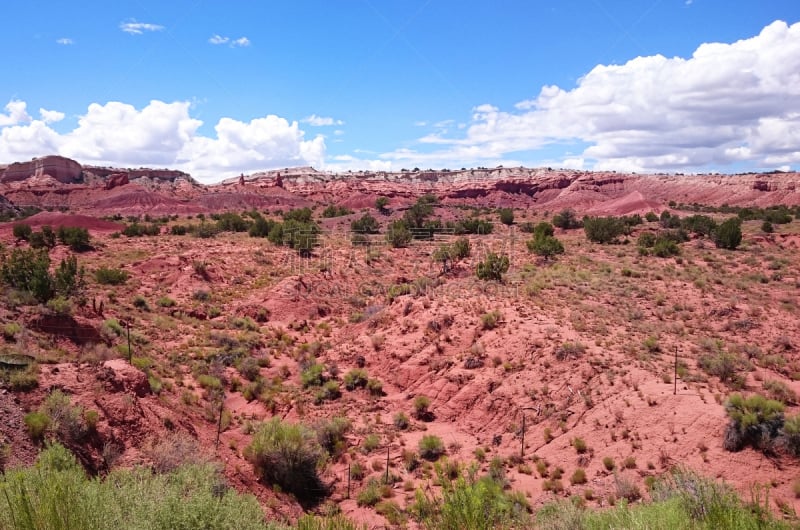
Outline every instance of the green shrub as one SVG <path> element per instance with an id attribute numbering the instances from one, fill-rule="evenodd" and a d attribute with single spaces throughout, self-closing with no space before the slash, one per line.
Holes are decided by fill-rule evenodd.
<path id="1" fill-rule="evenodd" d="M 415 417 L 422 420 L 426 419 L 430 416 L 430 412 L 429 408 L 431 403 L 429 397 L 422 395 L 418 395 L 414 400 L 414 409 Z"/>
<path id="2" fill-rule="evenodd" d="M 494 329 L 498 324 L 502 317 L 499 311 L 495 310 L 482 314 L 481 319 L 482 328 L 488 330 Z"/>
<path id="3" fill-rule="evenodd" d="M 581 438 L 577 437 L 572 440 L 572 445 L 578 454 L 582 454 L 586 453 L 588 449 L 588 444 Z"/>
<path id="4" fill-rule="evenodd" d="M 620 219 L 615 217 L 586 217 L 583 222 L 584 230 L 587 237 L 590 241 L 605 244 L 614 242 L 620 236 L 626 232 L 626 227 Z"/>
<path id="5" fill-rule="evenodd" d="M 253 465 L 255 473 L 268 484 L 277 484 L 284 490 L 292 493 L 300 499 L 309 500 L 318 499 L 325 496 L 327 490 L 318 473 L 318 466 L 323 462 L 324 452 L 312 430 L 300 423 L 294 424 L 285 422 L 278 417 L 272 419 L 260 425 L 253 437 L 251 443 L 244 449 L 244 456 Z"/>
<path id="6" fill-rule="evenodd" d="M 476 270 L 477 277 L 482 280 L 490 280 L 501 281 L 504 274 L 508 271 L 509 265 L 509 258 L 505 255 L 500 255 L 490 252 L 483 261 L 478 264 Z"/>
<path id="7" fill-rule="evenodd" d="M 367 506 L 371 507 L 376 505 L 381 499 L 381 487 L 379 481 L 373 478 L 369 480 L 361 492 L 358 493 L 357 498 L 357 506 Z"/>
<path id="8" fill-rule="evenodd" d="M 445 449 L 443 441 L 438 436 L 432 435 L 424 435 L 420 441 L 418 449 L 419 450 L 419 454 L 422 458 L 433 461 L 437 460 L 439 457 L 445 453 Z"/>
<path id="9" fill-rule="evenodd" d="M 800 413 L 798 415 L 787 417 L 781 430 L 781 443 L 789 453 L 796 457 L 800 457 Z"/>
<path id="10" fill-rule="evenodd" d="M 452 530 L 462 529 L 469 530 L 513 529 L 532 528 L 528 513 L 529 507 L 526 500 L 520 495 L 505 493 L 502 486 L 487 476 L 480 479 L 460 477 L 452 481 L 440 474 L 439 481 L 442 485 L 440 497 L 418 490 L 411 511 L 424 528 L 431 530 L 435 529 Z"/>
<path id="11" fill-rule="evenodd" d="M 366 388 L 372 396 L 383 396 L 383 383 L 378 379 L 374 378 L 370 378 L 367 382 Z"/>
<path id="12" fill-rule="evenodd" d="M 750 366 L 748 361 L 740 355 L 735 353 L 723 351 L 719 351 L 701 355 L 698 359 L 698 365 L 710 375 L 718 376 L 720 381 L 724 383 L 732 382 L 738 385 L 741 383 L 741 372 Z"/>
<path id="13" fill-rule="evenodd" d="M 70 227 L 60 226 L 57 231 L 58 240 L 62 243 L 70 247 L 70 249 L 76 252 L 81 252 L 90 249 L 90 237 L 87 229 L 79 227 Z"/>
<path id="14" fill-rule="evenodd" d="M 408 416 L 402 412 L 398 412 L 393 419 L 393 423 L 395 427 L 401 430 L 405 430 L 409 427 L 410 423 Z"/>
<path id="15" fill-rule="evenodd" d="M 725 221 L 718 226 L 713 235 L 715 244 L 718 248 L 722 248 L 732 250 L 736 249 L 740 245 L 742 240 L 741 221 L 739 218 L 734 217 Z"/>
<path id="16" fill-rule="evenodd" d="M 536 236 L 532 239 L 527 241 L 526 244 L 528 251 L 538 256 L 543 257 L 546 261 L 555 256 L 564 253 L 564 246 L 558 239 L 552 236 L 545 235 L 543 236 Z"/>
<path id="17" fill-rule="evenodd" d="M 50 424 L 50 419 L 45 413 L 38 411 L 34 411 L 25 415 L 24 422 L 29 434 L 32 439 L 38 441 L 42 439 Z"/>
<path id="18" fill-rule="evenodd" d="M 176 304 L 175 300 L 174 300 L 167 296 L 161 296 L 157 301 L 157 305 L 163 308 L 170 308 L 175 306 Z"/>
<path id="19" fill-rule="evenodd" d="M 580 468 L 575 469 L 575 470 L 570 478 L 570 483 L 573 485 L 585 484 L 587 481 L 586 473 L 584 469 Z"/>
<path id="20" fill-rule="evenodd" d="M 304 388 L 307 388 L 313 386 L 322 386 L 325 380 L 323 376 L 324 370 L 324 366 L 320 364 L 314 363 L 301 372 L 301 382 Z"/>
<path id="21" fill-rule="evenodd" d="M 609 471 L 613 471 L 615 468 L 615 463 L 613 458 L 608 456 L 607 456 L 603 458 L 603 464 L 606 470 Z"/>
<path id="22" fill-rule="evenodd" d="M 573 210 L 569 209 L 565 209 L 553 217 L 552 224 L 556 227 L 563 229 L 573 229 L 582 227 L 582 221 L 577 216 Z"/>
<path id="23" fill-rule="evenodd" d="M 4 257 L 0 272 L 3 282 L 9 286 L 22 291 L 29 292 L 39 303 L 45 303 L 55 295 L 54 281 L 49 271 L 50 259 L 46 250 L 23 249 L 14 249 L 9 256 Z"/>
<path id="24" fill-rule="evenodd" d="M 506 225 L 512 225 L 514 222 L 514 213 L 513 209 L 509 208 L 500 208 L 499 211 L 499 216 L 500 222 Z"/>
<path id="25" fill-rule="evenodd" d="M 379 233 L 380 227 L 378 221 L 374 217 L 367 213 L 360 218 L 351 222 L 351 231 L 364 234 L 375 234 Z"/>
<path id="26" fill-rule="evenodd" d="M 376 198 L 375 204 L 375 208 L 381 212 L 381 213 L 385 213 L 389 200 L 386 196 L 380 196 Z"/>
<path id="27" fill-rule="evenodd" d="M 680 248 L 676 242 L 670 239 L 662 238 L 658 238 L 655 243 L 652 251 L 653 255 L 663 258 L 674 256 L 680 254 Z"/>
<path id="28" fill-rule="evenodd" d="M 28 241 L 32 233 L 32 227 L 28 224 L 23 223 L 19 224 L 13 224 L 12 231 L 13 235 L 17 240 L 21 240 Z"/>
<path id="29" fill-rule="evenodd" d="M 386 234 L 386 241 L 394 248 L 402 248 L 408 246 L 412 239 L 412 235 L 405 221 L 401 220 L 398 220 L 391 223 L 388 228 Z"/>
<path id="30" fill-rule="evenodd" d="M 22 328 L 17 322 L 8 322 L 3 326 L 2 331 L 3 335 L 6 340 L 15 340 L 17 335 L 21 332 Z"/>
<path id="31" fill-rule="evenodd" d="M 380 445 L 380 436 L 376 434 L 370 434 L 365 437 L 362 443 L 361 447 L 363 452 L 367 454 L 372 452 L 377 449 Z"/>
<path id="32" fill-rule="evenodd" d="M 471 246 L 469 240 L 465 237 L 460 237 L 455 240 L 450 246 L 451 250 L 451 255 L 454 260 L 458 260 L 463 259 L 470 256 L 471 250 Z"/>
<path id="33" fill-rule="evenodd" d="M 359 368 L 355 368 L 350 371 L 344 376 L 343 381 L 346 389 L 351 391 L 357 388 L 363 388 L 367 385 L 368 377 L 366 370 Z"/>
<path id="34" fill-rule="evenodd" d="M 315 424 L 314 429 L 316 433 L 318 443 L 332 456 L 337 456 L 343 453 L 346 449 L 346 444 L 345 435 L 351 428 L 351 423 L 346 417 L 341 416 L 323 420 Z"/>
<path id="35" fill-rule="evenodd" d="M 748 446 L 763 450 L 771 449 L 773 440 L 778 434 L 784 423 L 784 405 L 777 401 L 768 399 L 763 396 L 755 394 L 746 398 L 735 392 L 729 398 L 725 405 L 726 412 L 731 420 L 725 431 L 723 446 L 727 451 L 738 451 Z"/>
<path id="36" fill-rule="evenodd" d="M 121 269 L 102 266 L 95 271 L 95 280 L 102 285 L 119 285 L 123 284 L 128 280 L 129 276 L 128 272 Z"/>
<path id="37" fill-rule="evenodd" d="M 763 388 L 766 393 L 768 398 L 787 404 L 793 404 L 797 403 L 797 393 L 785 383 L 777 380 L 768 380 L 763 382 Z"/>
<path id="38" fill-rule="evenodd" d="M 141 295 L 136 295 L 133 300 L 133 306 L 138 309 L 144 310 L 145 311 L 149 311 L 149 305 L 146 299 Z"/>

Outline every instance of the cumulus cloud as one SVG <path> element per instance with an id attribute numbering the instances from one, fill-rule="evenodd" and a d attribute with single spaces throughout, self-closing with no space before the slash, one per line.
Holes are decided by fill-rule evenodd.
<path id="1" fill-rule="evenodd" d="M 232 41 L 231 45 L 234 47 L 246 47 L 250 46 L 251 42 L 248 38 L 243 36 L 239 38 Z"/>
<path id="2" fill-rule="evenodd" d="M 231 40 L 227 37 L 221 36 L 217 34 L 215 34 L 210 38 L 209 39 L 208 43 L 215 45 L 220 45 L 228 43 Z"/>
<path id="3" fill-rule="evenodd" d="M 61 112 L 40 108 L 39 111 L 41 119 L 44 123 L 53 123 L 58 122 L 64 120 L 65 114 Z"/>
<path id="4" fill-rule="evenodd" d="M 150 166 L 173 167 L 187 171 L 200 180 L 212 182 L 244 172 L 290 166 L 307 165 L 323 168 L 326 151 L 325 138 L 319 135 L 307 140 L 299 124 L 274 115 L 243 122 L 225 117 L 216 123 L 214 136 L 204 136 L 198 132 L 203 122 L 191 116 L 191 103 L 152 101 L 142 109 L 121 102 L 93 103 L 78 120 L 78 124 L 72 131 L 61 134 L 48 125 L 64 119 L 64 113 L 40 108 L 41 119 L 34 120 L 28 115 L 25 102 L 14 100 L 5 106 L 7 114 L 0 114 L 0 162 L 11 162 L 54 153 L 73 158 L 83 163 L 117 166 Z"/>
<path id="5" fill-rule="evenodd" d="M 146 32 L 153 32 L 165 30 L 164 26 L 156 24 L 137 22 L 135 19 L 130 21 L 121 23 L 119 27 L 122 31 L 132 35 L 140 35 Z"/>
<path id="6" fill-rule="evenodd" d="M 3 127 L 20 123 L 30 121 L 31 119 L 26 110 L 27 106 L 26 102 L 18 100 L 11 100 L 5 107 L 7 114 L 0 113 L 0 127 Z"/>
<path id="7" fill-rule="evenodd" d="M 60 45 L 70 45 L 74 44 L 74 43 L 73 39 L 69 38 L 60 38 L 56 40 L 56 43 Z"/>
<path id="8" fill-rule="evenodd" d="M 757 168 L 800 163 L 800 25 L 776 21 L 763 29 L 758 36 L 732 43 L 710 43 L 701 45 L 690 58 L 655 56 L 637 57 L 621 65 L 598 65 L 579 80 L 576 87 L 567 90 L 557 86 L 544 86 L 535 98 L 519 102 L 513 110 L 502 110 L 491 104 L 478 105 L 473 111 L 471 123 L 460 136 L 449 136 L 442 131 L 422 137 L 418 142 L 420 149 L 395 151 L 382 155 L 387 160 L 419 161 L 501 159 L 513 153 L 534 152 L 544 147 L 564 142 L 586 142 L 589 146 L 569 163 L 582 159 L 596 168 L 641 171 L 678 170 L 720 166 L 745 161 Z"/>
<path id="9" fill-rule="evenodd" d="M 345 123 L 341 120 L 337 120 L 331 117 L 326 117 L 318 116 L 315 114 L 313 114 L 301 120 L 302 123 L 306 123 L 312 126 L 318 127 L 325 126 L 331 126 L 335 125 L 339 126 Z"/>

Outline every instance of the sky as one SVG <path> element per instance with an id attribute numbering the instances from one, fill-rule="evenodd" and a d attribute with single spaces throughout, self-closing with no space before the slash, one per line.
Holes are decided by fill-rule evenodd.
<path id="1" fill-rule="evenodd" d="M 647 172 L 689 173 L 800 170 L 800 2 L 793 0 L 234 0 L 77 0 L 73 2 L 30 0 L 5 4 L 0 46 L 4 74 L 0 87 L 0 164 L 60 153 L 85 164 L 179 168 L 208 183 L 261 170 L 310 165 L 324 171 L 341 171 L 516 166 Z"/>

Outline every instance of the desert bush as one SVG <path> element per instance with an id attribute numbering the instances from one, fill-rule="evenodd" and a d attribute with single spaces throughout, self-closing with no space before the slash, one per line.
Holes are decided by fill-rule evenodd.
<path id="1" fill-rule="evenodd" d="M 21 249 L 14 249 L 9 255 L 4 257 L 0 272 L 3 282 L 13 288 L 31 293 L 36 300 L 43 303 L 52 298 L 55 293 L 52 277 L 49 272 L 50 260 L 47 250 Z"/>
<path id="2" fill-rule="evenodd" d="M 490 280 L 501 281 L 504 274 L 508 271 L 509 265 L 509 258 L 505 255 L 499 255 L 492 252 L 487 254 L 485 259 L 477 265 L 476 272 L 477 277 L 482 280 Z"/>
<path id="3" fill-rule="evenodd" d="M 569 359 L 576 359 L 581 357 L 585 354 L 586 348 L 584 345 L 579 342 L 565 342 L 556 349 L 554 354 L 557 360 L 561 361 Z"/>
<path id="4" fill-rule="evenodd" d="M 524 498 L 517 495 L 505 493 L 501 485 L 487 477 L 476 479 L 472 477 L 460 477 L 454 481 L 441 476 L 439 480 L 443 485 L 440 497 L 429 496 L 418 489 L 415 502 L 411 510 L 423 527 L 429 530 L 437 529 L 450 530 L 462 529 L 469 530 L 488 530 L 496 528 L 527 528 L 531 525 L 527 514 L 529 507 Z"/>
<path id="5" fill-rule="evenodd" d="M 102 285 L 120 285 L 125 283 L 129 279 L 129 274 L 125 271 L 121 269 L 102 266 L 95 271 L 95 280 Z"/>
<path id="6" fill-rule="evenodd" d="M 425 459 L 433 461 L 437 460 L 442 455 L 445 453 L 445 449 L 443 441 L 438 436 L 432 435 L 424 435 L 419 443 L 418 450 L 420 456 Z"/>
<path id="7" fill-rule="evenodd" d="M 61 243 L 70 247 L 70 249 L 76 252 L 81 252 L 90 249 L 90 237 L 87 229 L 79 227 L 70 227 L 60 226 L 57 231 L 57 235 L 58 239 Z"/>
<path id="8" fill-rule="evenodd" d="M 626 232 L 625 224 L 618 218 L 614 217 L 585 217 L 583 221 L 584 230 L 587 237 L 590 241 L 605 244 L 614 242 L 620 236 Z"/>
<path id="9" fill-rule="evenodd" d="M 400 248 L 408 246 L 412 239 L 412 235 L 405 221 L 401 220 L 398 220 L 391 223 L 388 228 L 386 234 L 386 241 L 394 248 Z"/>
<path id="10" fill-rule="evenodd" d="M 401 430 L 405 430 L 409 427 L 410 423 L 408 416 L 402 412 L 398 412 L 393 419 L 393 423 L 395 427 Z"/>
<path id="11" fill-rule="evenodd" d="M 785 383 L 777 380 L 768 380 L 763 382 L 763 388 L 768 398 L 790 405 L 797 403 L 797 393 Z"/>
<path id="12" fill-rule="evenodd" d="M 546 261 L 555 256 L 564 253 L 564 246 L 558 239 L 552 236 L 539 236 L 527 241 L 526 244 L 528 251 L 538 256 L 543 257 Z"/>
<path id="13" fill-rule="evenodd" d="M 324 366 L 318 363 L 314 363 L 301 372 L 301 382 L 304 388 L 307 388 L 313 386 L 322 386 L 325 380 L 323 376 Z"/>
<path id="14" fill-rule="evenodd" d="M 367 385 L 368 377 L 366 370 L 359 368 L 355 368 L 350 371 L 344 376 L 343 381 L 346 389 L 351 391 L 357 388 L 363 388 Z"/>
<path id="15" fill-rule="evenodd" d="M 603 464 L 606 470 L 609 471 L 613 471 L 615 468 L 615 463 L 613 458 L 608 456 L 607 456 L 603 458 Z"/>
<path id="16" fill-rule="evenodd" d="M 345 417 L 340 416 L 327 419 L 321 420 L 313 426 L 316 434 L 318 443 L 332 456 L 337 456 L 343 453 L 346 449 L 346 444 L 345 435 L 351 428 L 351 422 Z"/>
<path id="17" fill-rule="evenodd" d="M 182 466 L 200 464 L 206 461 L 202 454 L 198 441 L 187 433 L 178 431 L 176 432 L 169 432 L 144 444 L 143 449 L 143 454 L 151 463 L 153 471 L 157 473 L 170 473 Z"/>
<path id="18" fill-rule="evenodd" d="M 276 416 L 259 427 L 253 436 L 251 443 L 244 449 L 244 456 L 252 464 L 257 475 L 268 484 L 278 484 L 282 489 L 291 493 L 303 500 L 312 500 L 322 498 L 327 492 L 327 487 L 323 484 L 317 470 L 324 458 L 324 450 L 317 440 L 316 432 L 300 423 L 293 424 L 284 421 Z"/>
<path id="19" fill-rule="evenodd" d="M 739 218 L 730 218 L 719 225 L 713 233 L 713 238 L 716 246 L 719 248 L 734 250 L 740 245 L 742 240 L 741 221 Z"/>
<path id="20" fill-rule="evenodd" d="M 380 436 L 376 434 L 370 434 L 365 437 L 362 443 L 361 448 L 364 453 L 368 454 L 376 450 L 380 445 Z"/>
<path id="21" fill-rule="evenodd" d="M 356 498 L 358 506 L 367 506 L 371 507 L 376 505 L 381 499 L 381 487 L 380 483 L 377 479 L 373 478 L 367 481 L 367 483 L 362 490 L 358 494 Z"/>
<path id="22" fill-rule="evenodd" d="M 379 233 L 380 229 L 379 223 L 374 217 L 367 213 L 360 218 L 351 222 L 351 230 L 354 232 L 366 234 L 375 234 Z"/>
<path id="23" fill-rule="evenodd" d="M 713 234 L 717 227 L 717 223 L 711 217 L 704 215 L 693 215 L 681 219 L 681 228 L 687 231 L 700 236 L 709 236 Z"/>
<path id="24" fill-rule="evenodd" d="M 780 444 L 791 454 L 796 457 L 800 457 L 800 413 L 798 415 L 787 417 L 780 432 Z"/>
<path id="25" fill-rule="evenodd" d="M 46 413 L 39 411 L 35 411 L 29 413 L 24 416 L 24 422 L 29 435 L 33 440 L 38 441 L 42 439 L 50 424 L 50 420 Z"/>
<path id="26" fill-rule="evenodd" d="M 260 367 L 257 359 L 250 357 L 244 357 L 239 363 L 238 370 L 243 377 L 249 381 L 255 381 L 260 375 Z"/>
<path id="27" fill-rule="evenodd" d="M 500 222 L 506 225 L 512 225 L 514 222 L 514 213 L 513 209 L 509 208 L 501 208 L 498 210 Z"/>
<path id="28" fill-rule="evenodd" d="M 481 315 L 481 324 L 483 329 L 489 330 L 493 329 L 497 326 L 500 321 L 502 317 L 499 311 L 494 310 L 489 312 L 488 312 Z"/>
<path id="29" fill-rule="evenodd" d="M 12 233 L 14 237 L 18 240 L 24 241 L 28 241 L 32 233 L 32 228 L 29 224 L 25 223 L 19 223 L 13 225 L 12 229 Z"/>
<path id="30" fill-rule="evenodd" d="M 654 244 L 652 251 L 653 255 L 663 258 L 674 256 L 680 254 L 680 248 L 676 242 L 670 239 L 659 237 Z"/>
<path id="31" fill-rule="evenodd" d="M 727 451 L 739 451 L 748 445 L 761 450 L 771 450 L 773 439 L 777 436 L 784 423 L 784 405 L 777 401 L 768 399 L 763 396 L 755 394 L 746 398 L 735 392 L 729 398 L 725 405 L 726 412 L 731 421 L 725 431 L 723 446 Z"/>
<path id="32" fill-rule="evenodd" d="M 383 383 L 378 379 L 374 378 L 370 378 L 367 382 L 366 388 L 372 396 L 383 396 Z"/>
<path id="33" fill-rule="evenodd" d="M 226 485 L 219 471 L 210 465 L 183 466 L 168 474 L 157 475 L 144 468 L 114 470 L 105 478 L 87 476 L 74 456 L 61 445 L 54 444 L 42 451 L 35 466 L 8 471 L 0 482 L 0 528 L 21 530 L 70 529 L 112 530 L 125 528 L 176 529 L 203 528 L 207 530 L 265 530 L 269 527 L 255 497 L 242 495 Z"/>
<path id="34" fill-rule="evenodd" d="M 741 372 L 750 366 L 748 361 L 740 355 L 735 353 L 724 351 L 719 351 L 701 355 L 698 359 L 698 365 L 710 375 L 719 377 L 720 381 L 724 383 L 732 382 L 738 385 L 741 383 Z"/>
<path id="35" fill-rule="evenodd" d="M 578 454 L 582 454 L 586 453 L 588 449 L 588 444 L 581 438 L 577 437 L 572 440 L 572 445 Z"/>
<path id="36" fill-rule="evenodd" d="M 414 405 L 414 413 L 416 418 L 422 420 L 428 420 L 431 414 L 429 408 L 431 403 L 429 397 L 422 395 L 418 395 L 414 400 L 413 407 Z"/>
<path id="37" fill-rule="evenodd" d="M 570 483 L 573 485 L 585 484 L 587 482 L 586 471 L 582 468 L 576 468 L 571 477 L 570 478 Z"/>
<path id="38" fill-rule="evenodd" d="M 556 227 L 563 229 L 569 229 L 580 228 L 583 224 L 574 211 L 570 209 L 565 209 L 554 216 L 551 223 Z"/>

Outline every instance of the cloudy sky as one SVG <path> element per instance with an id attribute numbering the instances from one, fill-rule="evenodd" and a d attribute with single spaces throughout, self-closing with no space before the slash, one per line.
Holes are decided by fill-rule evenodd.
<path id="1" fill-rule="evenodd" d="M 186 170 L 205 183 L 264 169 L 310 164 L 324 170 L 434 168 L 516 165 L 660 172 L 733 172 L 749 170 L 800 169 L 800 2 L 793 0 L 299 0 L 138 0 L 61 2 L 54 0 L 32 0 L 4 6 L 4 19 L 23 22 L 4 25 L 0 35 L 4 74 L 0 89 L 0 164 L 58 152 L 87 164 L 168 167 Z"/>

